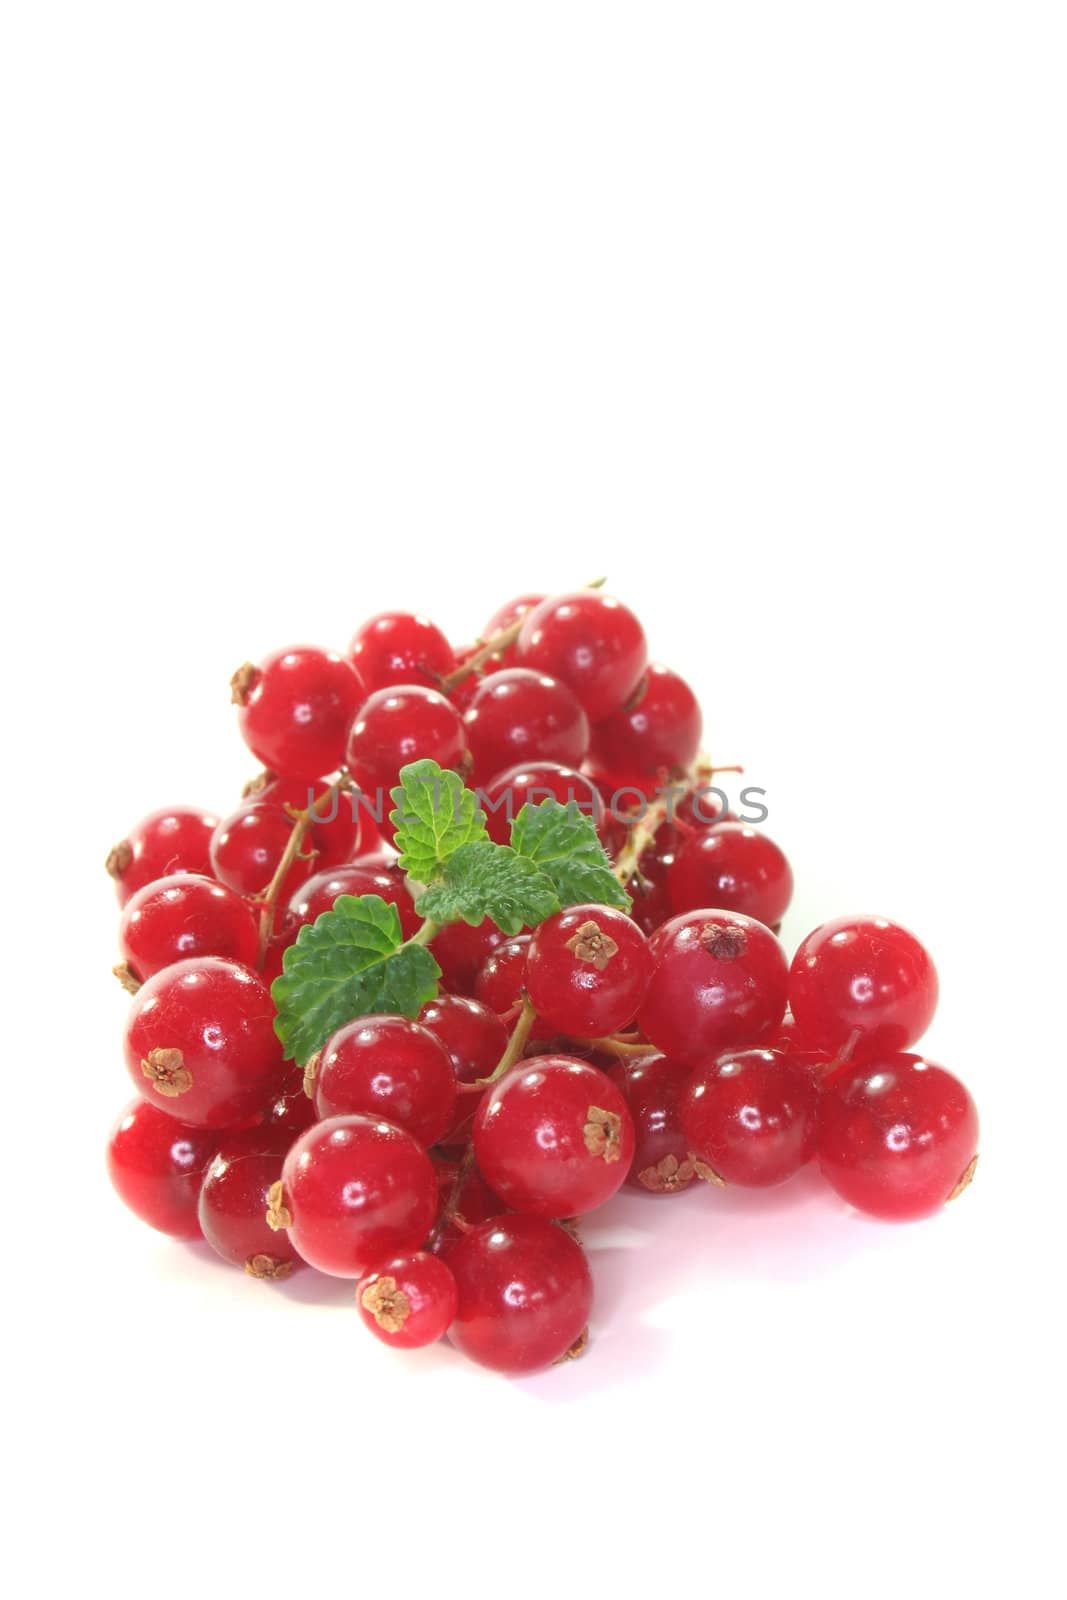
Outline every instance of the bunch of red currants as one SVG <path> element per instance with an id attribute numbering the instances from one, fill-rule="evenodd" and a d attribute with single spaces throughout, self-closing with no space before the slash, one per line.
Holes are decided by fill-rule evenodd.
<path id="1" fill-rule="evenodd" d="M 138 1094 L 111 1134 L 107 1162 L 117 1193 L 142 1220 L 178 1238 L 200 1238 L 253 1277 L 280 1280 L 302 1266 L 358 1281 L 356 1304 L 364 1323 L 387 1344 L 410 1349 L 447 1337 L 475 1362 L 512 1374 L 538 1369 L 584 1349 L 593 1285 L 575 1223 L 626 1185 L 653 1196 L 677 1195 L 696 1183 L 763 1187 L 784 1182 L 815 1157 L 834 1190 L 861 1211 L 892 1220 L 932 1213 L 966 1187 L 977 1161 L 978 1121 L 970 1094 L 952 1074 L 911 1051 L 932 1020 L 939 991 L 933 961 L 913 934 L 879 916 L 844 917 L 814 930 L 788 962 L 776 934 L 792 895 L 792 871 L 776 844 L 710 798 L 698 700 L 678 674 L 647 660 L 645 633 L 633 612 L 595 587 L 562 596 L 525 595 L 500 609 L 477 644 L 457 649 L 424 617 L 388 612 L 360 627 L 346 655 L 299 646 L 238 669 L 231 686 L 243 738 L 264 769 L 231 817 L 175 806 L 145 817 L 107 858 L 122 908 L 118 975 L 133 997 L 125 1031 L 125 1062 Z M 455 911 L 426 917 L 416 906 L 426 886 L 405 869 L 403 822 L 386 799 L 414 762 L 429 762 L 477 792 L 483 847 L 514 869 L 512 820 L 540 804 L 592 819 L 572 862 L 547 862 L 554 882 L 592 885 L 501 927 L 456 882 L 461 852 L 443 810 L 422 818 Z M 379 995 L 381 1004 L 344 1011 L 308 1054 L 286 1059 L 280 1013 L 314 929 L 328 948 L 327 989 Z M 413 1002 L 390 966 L 389 927 L 434 976 Z M 339 910 L 363 905 L 382 950 L 345 946 Z"/>

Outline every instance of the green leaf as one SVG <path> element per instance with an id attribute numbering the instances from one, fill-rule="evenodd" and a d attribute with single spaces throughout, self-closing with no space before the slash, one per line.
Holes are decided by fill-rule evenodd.
<path id="1" fill-rule="evenodd" d="M 425 947 L 403 943 L 399 914 L 395 906 L 374 895 L 338 897 L 332 909 L 321 914 L 313 924 L 302 927 L 295 943 L 284 953 L 283 971 L 270 988 L 277 1011 L 275 1029 L 288 1057 L 303 1065 L 337 1028 L 356 1017 L 374 1012 L 401 1014 L 414 1017 L 426 1001 L 436 995 L 440 969 Z"/>
<path id="2" fill-rule="evenodd" d="M 479 813 L 476 794 L 465 788 L 457 773 L 442 770 L 436 761 L 424 759 L 406 765 L 400 772 L 400 784 L 390 792 L 397 809 L 390 813 L 390 821 L 395 825 L 400 867 L 418 883 L 436 883 L 454 852 L 469 842 L 489 839 L 485 824 Z"/>
<path id="3" fill-rule="evenodd" d="M 512 824 L 511 843 L 520 856 L 531 860 L 550 878 L 563 907 L 587 902 L 615 906 L 629 912 L 631 902 L 611 869 L 608 857 L 599 839 L 593 818 L 583 813 L 572 803 L 566 805 L 551 799 L 534 806 L 524 805 Z"/>
<path id="4" fill-rule="evenodd" d="M 485 840 L 462 845 L 450 856 L 442 882 L 423 893 L 415 904 L 418 914 L 442 923 L 462 920 L 475 927 L 488 917 L 507 935 L 517 934 L 523 926 L 534 926 L 561 908 L 550 878 L 531 860 L 517 854 L 512 848 Z"/>

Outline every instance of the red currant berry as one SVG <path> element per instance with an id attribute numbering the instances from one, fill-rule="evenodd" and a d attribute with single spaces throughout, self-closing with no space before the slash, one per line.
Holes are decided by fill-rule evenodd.
<path id="1" fill-rule="evenodd" d="M 556 1218 L 582 1214 L 611 1199 L 626 1178 L 634 1150 L 634 1128 L 626 1102 L 617 1087 L 597 1068 L 568 1056 L 546 1056 L 519 1065 L 493 1085 L 482 1100 L 474 1121 L 474 1147 L 477 1163 L 490 1187 L 512 1208 L 539 1216 Z"/>
<path id="2" fill-rule="evenodd" d="M 481 681 L 463 718 L 478 780 L 489 779 L 514 765 L 544 761 L 577 767 L 585 756 L 589 739 L 589 727 L 585 712 L 567 687 L 551 677 L 523 668 L 512 668 L 493 673 Z"/>
<path id="3" fill-rule="evenodd" d="M 447 1210 L 469 1228 L 484 1220 L 501 1215 L 507 1208 L 488 1186 L 477 1168 L 473 1167 L 463 1175 L 461 1162 L 439 1152 L 431 1152 L 438 1178 L 440 1199 L 439 1220 L 443 1218 Z M 439 1240 L 433 1247 L 439 1253 L 445 1254 L 448 1247 L 464 1228 L 450 1220 L 445 1226 Z M 462 1185 L 454 1207 L 452 1203 L 452 1192 L 457 1181 Z"/>
<path id="4" fill-rule="evenodd" d="M 432 940 L 430 948 L 441 970 L 443 985 L 448 992 L 468 996 L 473 995 L 478 974 L 491 952 L 505 942 L 505 934 L 491 921 L 487 919 L 474 928 L 462 921 L 446 925 Z"/>
<path id="5" fill-rule="evenodd" d="M 559 1032 L 578 1037 L 594 1037 L 612 1033 L 633 1020 L 651 979 L 652 959 L 648 941 L 635 922 L 623 912 L 604 905 L 589 904 L 570 907 L 539 924 L 532 936 L 525 963 L 525 988 L 540 1018 Z"/>
<path id="6" fill-rule="evenodd" d="M 200 1237 L 197 1206 L 202 1176 L 218 1145 L 219 1133 L 181 1123 L 140 1098 L 129 1105 L 113 1127 L 107 1146 L 107 1165 L 112 1184 L 122 1201 L 137 1217 L 159 1231 L 175 1237 L 191 1239 Z"/>
<path id="7" fill-rule="evenodd" d="M 449 699 L 461 712 L 465 712 L 479 684 L 488 671 L 498 670 L 501 663 L 500 658 L 493 656 L 485 663 L 476 666 L 448 688 L 447 693 Z M 452 648 L 456 669 L 465 666 L 483 648 L 475 643 Z"/>
<path id="8" fill-rule="evenodd" d="M 267 804 L 301 810 L 321 804 L 321 811 L 312 818 L 308 836 L 310 845 L 316 851 L 316 864 L 320 870 L 349 862 L 357 853 L 366 852 L 362 837 L 368 819 L 365 810 L 356 808 L 351 792 L 339 792 L 329 802 L 321 803 L 333 780 L 321 778 L 311 785 L 295 780 L 272 778 L 267 774 L 246 787 L 244 798 L 247 802 Z"/>
<path id="9" fill-rule="evenodd" d="M 938 998 L 938 980 L 933 961 L 922 944 L 905 929 L 879 916 L 840 917 L 815 929 L 798 947 L 789 974 L 789 1000 L 799 1041 L 810 1048 L 839 1052 L 858 1034 L 851 1053 L 856 1060 L 882 1052 L 904 1050 L 922 1036 L 933 1018 Z"/>
<path id="10" fill-rule="evenodd" d="M 688 1082 L 681 1106 L 681 1122 L 692 1156 L 710 1169 L 708 1176 L 727 1184 L 755 1187 L 773 1186 L 790 1177 L 812 1158 L 816 1143 L 818 1089 L 812 1076 L 783 1056 L 769 1049 L 752 1049 L 726 1054 L 695 1068 Z"/>
<path id="11" fill-rule="evenodd" d="M 537 1217 L 510 1215 L 487 1220 L 457 1240 L 445 1257 L 458 1285 L 459 1305 L 449 1333 L 452 1344 L 471 1360 L 503 1373 L 516 1374 L 535 1371 L 565 1357 L 583 1338 L 592 1304 L 592 1281 L 586 1257 L 579 1244 L 562 1228 Z"/>
<path id="12" fill-rule="evenodd" d="M 419 1247 L 432 1225 L 437 1207 L 437 1180 L 430 1158 L 411 1135 L 389 1124 L 354 1114 L 317 1123 L 299 1138 L 287 1153 L 280 1182 L 272 1189 L 267 1216 L 272 1227 L 287 1230 L 292 1244 L 307 1263 L 332 1276 L 360 1277 L 382 1260 Z"/>
<path id="13" fill-rule="evenodd" d="M 417 759 L 433 759 L 444 769 L 460 769 L 467 763 L 467 741 L 462 718 L 456 708 L 442 695 L 430 688 L 413 685 L 376 691 L 362 706 L 352 727 L 347 746 L 347 765 L 360 788 L 375 804 L 381 796 L 385 816 L 389 811 L 389 791 L 398 783 L 400 768 Z"/>
<path id="14" fill-rule="evenodd" d="M 446 993 L 427 1003 L 419 1015 L 418 1022 L 438 1038 L 448 1053 L 457 1084 L 470 1085 L 490 1076 L 502 1057 L 507 1046 L 508 1034 L 497 1014 L 472 999 Z M 451 1126 L 440 1136 L 439 1143 L 452 1144 L 464 1141 L 468 1135 L 478 1095 L 460 1093 Z"/>
<path id="15" fill-rule="evenodd" d="M 358 629 L 350 644 L 349 655 L 368 695 L 390 686 L 414 684 L 437 689 L 441 678 L 453 670 L 455 663 L 452 648 L 442 631 L 426 618 L 415 614 L 394 611 L 381 613 L 371 618 Z"/>
<path id="16" fill-rule="evenodd" d="M 974 1102 L 964 1085 L 950 1072 L 913 1054 L 886 1052 L 863 1063 L 840 1066 L 825 1080 L 820 1100 L 818 1150 L 822 1170 L 834 1189 L 857 1209 L 887 1220 L 908 1220 L 927 1215 L 961 1192 L 971 1179 L 977 1159 L 978 1119 Z"/>
<path id="17" fill-rule="evenodd" d="M 291 1063 L 286 1072 L 266 1110 L 262 1123 L 265 1128 L 287 1138 L 284 1147 L 318 1120 L 313 1099 L 309 1098 L 305 1090 L 305 1069 Z"/>
<path id="18" fill-rule="evenodd" d="M 211 955 L 229 958 L 248 967 L 255 964 L 258 948 L 258 934 L 255 916 L 245 901 L 229 888 L 209 878 L 190 874 L 177 874 L 144 886 L 128 901 L 120 921 L 119 942 L 122 958 L 133 977 L 142 982 L 176 961 Z"/>
<path id="19" fill-rule="evenodd" d="M 691 1070 L 686 1064 L 665 1056 L 654 1056 L 613 1064 L 607 1074 L 624 1095 L 634 1124 L 635 1134 L 635 1152 L 627 1177 L 627 1184 L 646 1193 L 666 1195 L 683 1192 L 697 1176 L 681 1126 L 680 1113 L 681 1101 Z"/>
<path id="20" fill-rule="evenodd" d="M 271 1187 L 281 1178 L 283 1162 L 290 1141 L 276 1129 L 259 1128 L 225 1137 L 206 1170 L 200 1193 L 198 1215 L 205 1240 L 225 1260 L 244 1269 L 252 1277 L 271 1280 L 283 1279 L 304 1264 L 284 1233 L 272 1230 L 265 1219 Z"/>
<path id="21" fill-rule="evenodd" d="M 526 958 L 530 943 L 530 934 L 518 935 L 495 946 L 486 958 L 476 977 L 474 998 L 501 1017 L 521 1003 L 524 990 Z"/>
<path id="22" fill-rule="evenodd" d="M 613 842 L 617 835 L 617 824 L 613 827 L 598 790 L 590 779 L 574 769 L 552 762 L 534 762 L 510 768 L 498 774 L 482 789 L 480 797 L 489 835 L 496 843 L 509 844 L 512 823 L 526 804 L 534 806 L 551 799 L 595 820 L 602 838 L 609 832 Z"/>
<path id="23" fill-rule="evenodd" d="M 771 839 L 750 825 L 726 822 L 694 832 L 682 842 L 667 876 L 673 910 L 678 914 L 708 906 L 720 907 L 742 913 L 773 928 L 779 926 L 793 896 L 793 875 L 785 855 Z"/>
<path id="24" fill-rule="evenodd" d="M 660 1050 L 695 1065 L 709 1055 L 762 1042 L 781 1022 L 786 1000 L 787 965 L 780 944 L 764 925 L 737 913 L 715 909 L 689 912 L 664 924 L 650 939 L 654 973 L 637 1020 L 642 1032 Z"/>
<path id="25" fill-rule="evenodd" d="M 546 599 L 525 616 L 516 646 L 516 658 L 523 665 L 555 677 L 570 688 L 591 720 L 600 720 L 617 711 L 636 688 L 647 663 L 647 642 L 641 625 L 634 613 L 615 599 L 592 589 Z"/>
<path id="26" fill-rule="evenodd" d="M 364 1324 L 384 1343 L 398 1349 L 413 1349 L 429 1345 L 443 1336 L 453 1322 L 458 1306 L 458 1288 L 451 1269 L 436 1256 L 422 1250 L 396 1257 L 384 1263 L 360 1282 L 357 1292 L 357 1306 Z"/>
<path id="27" fill-rule="evenodd" d="M 146 816 L 109 853 L 106 866 L 114 881 L 119 904 L 123 906 L 138 889 L 163 877 L 179 873 L 211 875 L 210 842 L 220 819 L 214 814 L 195 807 L 177 806 L 162 809 Z"/>
<path id="28" fill-rule="evenodd" d="M 307 1066 L 307 1082 L 314 1085 L 315 1107 L 320 1118 L 358 1113 L 393 1123 L 427 1146 L 436 1142 L 454 1121 L 456 1109 L 456 1081 L 448 1051 L 434 1034 L 404 1016 L 365 1015 L 339 1028 Z"/>
<path id="29" fill-rule="evenodd" d="M 294 819 L 278 805 L 254 803 L 243 807 L 218 825 L 211 840 L 211 871 L 220 881 L 239 894 L 254 897 L 262 895 L 268 887 L 288 845 L 295 825 Z M 302 851 L 292 863 L 285 876 L 283 894 L 292 894 L 314 871 L 314 859 L 305 857 Z"/>
<path id="30" fill-rule="evenodd" d="M 655 849 L 646 851 L 641 858 L 639 872 L 624 885 L 632 903 L 631 916 L 648 937 L 673 915 L 668 888 L 669 871 L 674 859 L 673 854 Z"/>
<path id="31" fill-rule="evenodd" d="M 256 667 L 246 663 L 232 679 L 232 696 L 239 709 L 240 731 L 248 747 L 265 768 L 284 777 L 311 783 L 341 765 L 350 725 L 366 693 L 353 667 L 335 652 L 308 646 L 297 646 L 273 652 Z"/>
<path id="32" fill-rule="evenodd" d="M 125 1032 L 125 1060 L 134 1085 L 159 1109 L 196 1126 L 227 1128 L 259 1113 L 282 1076 L 283 1055 L 273 1027 L 274 1011 L 269 992 L 258 976 L 240 965 L 217 958 L 203 958 L 174 964 L 149 979 L 133 998 Z"/>
<path id="33" fill-rule="evenodd" d="M 689 767 L 699 750 L 703 724 L 699 703 L 687 683 L 667 667 L 653 663 L 625 705 L 597 724 L 593 732 L 591 754 L 594 763 L 610 772 L 671 773 Z"/>
<path id="34" fill-rule="evenodd" d="M 422 924 L 415 911 L 413 902 L 402 880 L 386 870 L 381 858 L 362 858 L 357 861 L 315 874 L 294 893 L 290 901 L 289 910 L 298 927 L 313 922 L 325 911 L 331 910 L 340 895 L 362 896 L 374 894 L 398 908 L 404 938 L 410 938 Z"/>
<path id="35" fill-rule="evenodd" d="M 501 606 L 488 621 L 483 632 L 483 638 L 488 641 L 511 627 L 548 598 L 543 593 L 530 593 L 521 595 Z M 495 669 L 518 664 L 516 657 L 516 643 L 512 642 L 494 657 Z"/>
<path id="36" fill-rule="evenodd" d="M 269 989 L 273 982 L 282 972 L 285 952 L 295 941 L 300 927 L 288 913 L 282 920 L 282 925 L 269 940 L 262 965 L 259 971 L 261 979 Z"/>

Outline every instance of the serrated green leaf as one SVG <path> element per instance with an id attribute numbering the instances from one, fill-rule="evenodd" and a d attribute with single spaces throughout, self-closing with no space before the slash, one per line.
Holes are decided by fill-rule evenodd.
<path id="1" fill-rule="evenodd" d="M 343 1024 L 361 1015 L 378 1012 L 413 1016 L 436 994 L 440 968 L 424 947 L 403 943 L 398 908 L 377 896 L 342 896 L 312 924 L 302 927 L 295 943 L 284 953 L 282 974 L 273 982 L 271 993 L 277 1012 L 275 1028 L 287 1057 L 302 1065 Z"/>
<path id="2" fill-rule="evenodd" d="M 531 860 L 518 854 L 510 847 L 485 840 L 462 845 L 451 855 L 441 883 L 427 890 L 416 902 L 417 914 L 441 922 L 464 921 L 475 927 L 488 917 L 507 935 L 517 934 L 524 926 L 534 926 L 560 909 L 560 903 L 550 878 Z"/>
<path id="3" fill-rule="evenodd" d="M 599 839 L 593 818 L 583 813 L 573 804 L 566 805 L 550 799 L 533 806 L 528 803 L 522 807 L 511 828 L 511 845 L 520 856 L 531 860 L 550 878 L 562 906 L 586 903 L 606 904 L 629 911 L 631 902 L 611 869 L 608 857 Z"/>
<path id="4" fill-rule="evenodd" d="M 395 841 L 401 869 L 419 883 L 430 884 L 439 880 L 449 859 L 464 844 L 489 839 L 484 821 L 479 815 L 477 798 L 473 791 L 466 789 L 456 772 L 444 771 L 434 760 L 424 759 L 406 765 L 400 772 L 400 784 L 390 792 L 397 809 L 389 814 L 396 831 Z"/>

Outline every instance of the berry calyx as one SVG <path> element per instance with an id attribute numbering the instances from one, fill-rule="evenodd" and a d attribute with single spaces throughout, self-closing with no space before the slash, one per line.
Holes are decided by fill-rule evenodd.
<path id="1" fill-rule="evenodd" d="M 438 1257 L 423 1250 L 389 1259 L 360 1281 L 357 1291 L 357 1303 L 364 1325 L 384 1343 L 398 1349 L 412 1349 L 426 1346 L 441 1338 L 452 1324 L 458 1307 L 458 1287 L 452 1270 Z"/>
<path id="2" fill-rule="evenodd" d="M 819 1102 L 818 1154 L 822 1172 L 840 1196 L 863 1212 L 888 1220 L 913 1220 L 938 1210 L 970 1184 L 976 1164 L 979 1127 L 976 1107 L 967 1089 L 952 1073 L 916 1054 L 885 1052 L 860 1063 L 840 1066 L 824 1079 Z"/>

